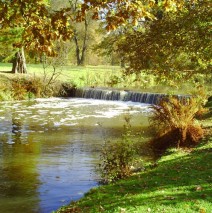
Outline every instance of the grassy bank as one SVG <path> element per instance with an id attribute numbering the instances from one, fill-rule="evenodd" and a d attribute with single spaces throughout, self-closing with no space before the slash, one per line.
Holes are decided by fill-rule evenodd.
<path id="1" fill-rule="evenodd" d="M 120 66 L 108 66 L 104 65 L 94 66 L 81 66 L 67 65 L 65 66 L 56 67 L 56 75 L 58 75 L 57 80 L 64 82 L 68 82 L 74 84 L 78 87 L 86 87 L 84 86 L 93 87 L 111 87 L 124 89 L 125 88 L 129 89 L 142 91 L 147 92 L 152 92 L 174 94 L 191 94 L 194 90 L 194 85 L 191 80 L 191 82 L 185 81 L 187 82 L 182 83 L 182 81 L 172 85 L 168 85 L 168 84 L 164 82 L 160 83 L 155 80 L 155 77 L 141 73 L 139 76 L 133 75 L 123 78 Z M 53 66 L 48 66 L 44 76 L 44 70 L 42 64 L 28 64 L 28 73 L 25 77 L 30 77 L 37 76 L 41 78 L 47 77 L 51 77 L 53 70 Z M 12 65 L 8 63 L 0 63 L 0 74 L 3 74 L 10 78 L 15 75 L 8 73 L 11 69 Z M 205 86 L 207 91 L 209 95 L 212 95 L 212 91 L 211 86 L 204 83 L 203 76 L 198 76 L 199 81 Z"/>
<path id="2" fill-rule="evenodd" d="M 188 151 L 182 150 L 170 150 L 152 166 L 148 166 L 144 172 L 138 173 L 127 179 L 108 185 L 93 189 L 85 195 L 86 196 L 77 202 L 73 202 L 68 206 L 60 209 L 56 213 L 73 212 L 91 212 L 95 213 L 100 212 L 122 213 L 126 212 L 131 213 L 155 212 L 172 213 L 192 213 L 196 212 L 201 213 L 210 213 L 212 208 L 211 186 L 212 176 L 211 177 L 212 171 L 211 165 L 212 159 L 212 135 L 210 134 L 205 138 L 198 147 Z"/>
<path id="3" fill-rule="evenodd" d="M 211 189 L 211 163 L 212 157 L 211 153 L 212 149 L 212 120 L 210 116 L 208 119 L 201 121 L 210 133 L 202 141 L 197 148 L 186 150 L 178 149 L 171 149 L 161 158 L 151 165 L 148 164 L 144 165 L 145 170 L 141 172 L 133 174 L 130 178 L 125 179 L 109 185 L 105 185 L 92 190 L 83 198 L 78 202 L 74 202 L 69 206 L 60 209 L 57 213 L 68 212 L 80 212 L 84 213 L 109 212 L 114 213 L 135 212 L 139 213 L 146 212 L 166 212 L 173 213 L 177 212 L 182 213 L 186 212 L 189 213 L 193 212 L 204 213 L 210 212 L 212 208 Z M 27 81 L 22 79 L 23 75 L 13 75 L 9 73 L 10 64 L 0 64 L 0 71 L 2 71 L 0 78 L 0 100 L 3 99 L 5 94 L 11 99 L 15 97 L 18 99 L 30 98 L 32 94 L 39 97 L 44 94 L 48 97 L 58 90 L 53 84 L 48 85 L 48 78 L 44 74 L 41 65 L 29 65 L 29 74 L 24 75 Z M 115 86 L 121 88 L 121 84 L 111 84 L 107 82 L 116 79 L 113 74 L 120 75 L 119 67 L 117 70 L 110 70 L 114 67 L 97 67 L 78 67 L 68 66 L 62 70 L 58 70 L 60 74 L 57 79 L 63 82 L 73 82 L 79 86 Z M 171 90 L 163 85 L 156 85 L 152 84 L 147 87 L 140 81 L 135 82 L 132 75 L 124 85 L 129 89 L 137 88 L 136 84 L 143 86 L 142 90 L 167 93 L 167 89 L 173 93 L 175 89 Z M 179 87 L 176 92 L 185 94 L 187 90 L 179 90 Z M 188 87 L 191 91 L 191 85 L 182 85 L 181 89 Z M 46 75 L 51 76 L 52 70 L 48 69 Z M 209 106 L 212 106 L 210 101 Z M 44 77 L 46 81 L 43 81 Z"/>

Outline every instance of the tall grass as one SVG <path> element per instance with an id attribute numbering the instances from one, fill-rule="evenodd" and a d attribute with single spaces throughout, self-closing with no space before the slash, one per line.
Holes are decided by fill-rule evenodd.
<path id="1" fill-rule="evenodd" d="M 9 78 L 4 75 L 0 75 L 0 101 L 17 100 L 23 100 L 35 98 L 46 97 L 65 95 L 66 91 L 64 91 L 64 85 L 59 81 L 55 81 L 48 77 L 44 78 L 40 76 L 24 76 L 16 75 L 11 78 Z M 68 86 L 68 90 L 70 91 L 72 87 L 74 87 L 75 86 L 71 84 L 67 84 L 66 87 Z"/>

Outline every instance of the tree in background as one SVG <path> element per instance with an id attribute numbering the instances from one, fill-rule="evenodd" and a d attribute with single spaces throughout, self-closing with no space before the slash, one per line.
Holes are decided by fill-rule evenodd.
<path id="1" fill-rule="evenodd" d="M 23 47 L 19 48 L 15 48 L 13 45 L 17 42 L 20 42 L 21 39 L 22 29 L 18 27 L 14 28 L 8 28 L 0 31 L 0 42 L 1 46 L 0 48 L 1 52 L 1 56 L 5 62 L 12 62 L 13 66 L 12 69 L 12 73 L 27 73 L 26 63 L 25 58 L 24 49 Z"/>
<path id="2" fill-rule="evenodd" d="M 143 22 L 144 31 L 135 28 L 132 30 L 125 33 L 125 39 L 119 40 L 118 45 L 119 49 L 123 52 L 129 66 L 126 70 L 126 73 L 130 73 L 141 72 L 141 70 L 145 70 L 163 78 L 182 78 L 189 77 L 196 73 L 209 74 L 211 67 L 211 49 L 212 45 L 211 40 L 211 18 L 212 12 L 209 8 L 209 0 L 203 1 L 196 1 L 196 4 L 186 4 L 182 10 L 177 13 L 165 13 L 167 12 L 160 13 L 160 17 L 155 20 Z"/>
<path id="3" fill-rule="evenodd" d="M 13 72 L 26 73 L 26 66 L 24 54 L 24 48 L 28 49 L 32 49 L 41 52 L 45 52 L 49 55 L 55 55 L 54 46 L 53 41 L 59 39 L 67 40 L 72 34 L 72 30 L 70 26 L 71 14 L 66 15 L 64 10 L 62 10 L 57 12 L 51 11 L 49 6 L 45 0 L 39 0 L 35 1 L 29 0 L 24 1 L 18 0 L 13 1 L 7 0 L 0 1 L 0 31 L 7 29 L 18 29 L 20 33 L 18 41 L 14 40 L 13 44 L 15 48 L 19 48 L 16 54 L 16 58 L 13 63 Z"/>
<path id="4" fill-rule="evenodd" d="M 130 38 L 133 44 L 138 44 L 137 47 L 141 44 L 144 36 L 149 41 L 148 44 L 160 44 L 161 40 L 155 43 L 155 39 L 151 40 L 152 38 L 150 34 L 154 31 L 152 25 L 159 26 L 165 25 L 162 22 L 168 21 L 170 16 L 172 20 L 178 21 L 178 18 L 184 19 L 181 16 L 187 12 L 199 8 L 200 4 L 208 3 L 208 0 L 204 1 L 192 0 L 188 2 L 183 0 L 151 0 L 143 1 L 137 0 L 133 1 L 129 0 L 110 0 L 98 1 L 92 0 L 76 1 L 78 0 L 69 1 L 69 6 L 63 6 L 59 9 L 55 11 L 50 7 L 47 0 L 36 0 L 38 1 L 28 0 L 24 1 L 20 0 L 16 0 L 12 1 L 8 0 L 0 0 L 0 30 L 9 28 L 13 29 L 18 27 L 21 31 L 20 42 L 14 42 L 14 46 L 19 49 L 17 56 L 20 56 L 20 60 L 24 60 L 23 53 L 23 48 L 36 50 L 40 52 L 45 52 L 49 55 L 53 56 L 56 54 L 54 48 L 54 40 L 68 40 L 73 36 L 76 46 L 77 63 L 82 64 L 85 57 L 85 51 L 88 47 L 87 46 L 88 35 L 87 31 L 88 27 L 88 15 L 91 15 L 94 20 L 99 19 L 104 21 L 106 30 L 110 31 L 127 24 L 135 26 L 139 24 L 139 20 L 149 24 L 145 24 L 146 32 L 145 34 L 135 34 L 135 37 L 132 41 L 133 33 L 126 33 L 126 39 Z M 76 29 L 73 25 L 74 22 L 82 22 L 85 30 L 83 42 L 81 48 L 79 45 L 79 38 Z M 161 25 L 160 24 L 160 20 L 157 19 L 158 10 L 165 17 L 167 11 L 175 12 L 172 17 L 171 15 L 166 18 L 162 18 Z M 23 66 L 13 66 L 18 67 L 17 72 L 26 72 Z M 119 45 L 121 52 L 126 52 L 124 45 Z M 127 54 L 131 68 L 135 69 L 132 65 L 132 57 L 130 58 Z M 132 51 L 131 56 L 135 55 L 135 51 L 131 48 L 126 51 Z M 164 52 L 165 54 L 165 46 L 170 46 L 162 44 Z M 150 62 L 151 61 L 145 58 L 145 63 Z M 175 28 L 180 29 L 177 24 Z M 175 43 L 171 42 L 173 47 Z M 136 31 L 136 27 L 132 29 Z M 81 51 L 81 55 L 77 54 Z M 168 38 L 161 36 L 165 39 Z M 201 61 L 202 57 L 198 60 Z M 190 5 L 190 9 L 187 5 Z"/>
<path id="5" fill-rule="evenodd" d="M 78 66 L 85 65 L 86 57 L 87 54 L 90 48 L 95 41 L 95 38 L 99 35 L 95 32 L 98 28 L 99 24 L 99 22 L 98 22 L 92 18 L 92 12 L 88 11 L 83 12 L 85 13 L 81 17 L 81 7 L 83 2 L 79 0 L 69 0 L 70 7 L 75 17 L 76 22 L 72 25 L 73 27 L 73 36 L 71 39 L 75 45 L 75 49 L 76 63 Z"/>
<path id="6" fill-rule="evenodd" d="M 51 10 L 57 13 L 58 12 L 62 10 L 66 11 L 66 14 L 71 14 L 73 21 L 70 23 L 72 28 L 73 34 L 65 43 L 69 50 L 68 56 L 71 58 L 69 59 L 73 61 L 78 65 L 83 65 L 90 59 L 89 54 L 92 50 L 92 46 L 96 41 L 100 39 L 101 35 L 95 31 L 98 29 L 99 25 L 99 21 L 92 19 L 92 12 L 88 11 L 87 13 L 86 11 L 84 16 L 81 16 L 81 9 L 82 1 L 78 0 L 51 0 L 50 5 Z M 61 44 L 63 46 L 64 41 L 62 41 Z"/>

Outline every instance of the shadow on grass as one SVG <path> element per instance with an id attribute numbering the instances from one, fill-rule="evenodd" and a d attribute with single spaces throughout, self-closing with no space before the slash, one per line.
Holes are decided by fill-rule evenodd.
<path id="1" fill-rule="evenodd" d="M 0 73 L 9 74 L 13 74 L 11 70 L 9 71 L 0 71 Z"/>
<path id="2" fill-rule="evenodd" d="M 139 174 L 137 174 L 126 180 L 123 180 L 107 186 L 101 186 L 100 188 L 91 190 L 85 197 L 78 202 L 71 205 L 65 212 L 89 212 L 118 212 L 119 207 L 129 210 L 143 208 L 147 207 L 160 208 L 160 206 L 173 207 L 177 205 L 187 205 L 191 208 L 194 208 L 194 204 L 200 202 L 205 202 L 206 206 L 212 202 L 211 196 L 212 192 L 210 185 L 212 180 L 211 178 L 212 170 L 211 166 L 212 158 L 212 153 L 211 148 L 205 148 L 171 159 L 164 160 L 159 163 L 159 166 Z M 141 212 L 140 211 L 131 211 L 134 212 Z"/>

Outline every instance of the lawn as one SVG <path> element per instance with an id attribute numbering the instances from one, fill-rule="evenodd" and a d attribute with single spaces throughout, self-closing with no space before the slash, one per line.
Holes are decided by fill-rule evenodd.
<path id="1" fill-rule="evenodd" d="M 153 165 L 147 166 L 145 171 L 138 173 L 127 179 L 119 181 L 113 184 L 101 186 L 99 188 L 93 189 L 85 195 L 86 196 L 77 202 L 73 202 L 70 206 L 62 208 L 56 212 L 58 213 L 71 212 L 78 212 L 95 213 L 99 212 L 116 213 L 143 213 L 147 212 L 164 213 L 211 213 L 212 207 L 212 170 L 211 166 L 212 158 L 212 135 L 206 137 L 198 147 L 188 151 L 178 150 L 170 150 L 160 159 Z"/>
<path id="2" fill-rule="evenodd" d="M 94 66 L 81 66 L 68 65 L 64 66 L 56 67 L 55 73 L 58 74 L 58 80 L 63 81 L 70 82 L 74 82 L 77 86 L 81 87 L 86 86 L 109 86 L 110 82 L 114 75 L 121 76 L 121 68 L 118 66 L 108 66 L 104 65 Z M 31 76 L 44 76 L 45 74 L 50 77 L 53 72 L 54 71 L 52 66 L 47 66 L 44 74 L 44 69 L 42 64 L 29 64 L 27 65 L 28 71 L 28 75 Z M 0 63 L 0 72 L 5 72 L 4 74 L 10 75 L 11 76 L 12 75 L 6 72 L 12 71 L 11 70 L 12 64 L 8 63 Z"/>
<path id="3" fill-rule="evenodd" d="M 189 94 L 196 93 L 196 91 L 193 83 L 188 81 L 179 83 L 179 82 L 174 85 L 168 85 L 165 83 L 158 83 L 152 75 L 147 75 L 142 72 L 139 76 L 133 75 L 123 78 L 120 66 L 109 66 L 104 65 L 94 66 L 81 66 L 68 65 L 56 68 L 56 75 L 59 74 L 57 79 L 63 82 L 67 82 L 74 83 L 78 87 L 112 87 L 122 89 L 128 89 L 141 91 L 146 92 L 151 92 L 171 94 Z M 28 72 L 27 76 L 39 76 L 44 79 L 44 70 L 42 64 L 27 64 Z M 7 73 L 11 70 L 12 64 L 6 63 L 0 63 L 0 73 L 6 75 L 10 77 L 14 75 Z M 212 89 L 210 84 L 201 83 L 206 89 L 209 95 L 212 95 Z M 46 70 L 46 76 L 50 78 L 53 72 L 53 67 L 49 66 Z M 203 77 L 199 76 L 200 80 L 204 82 Z"/>

